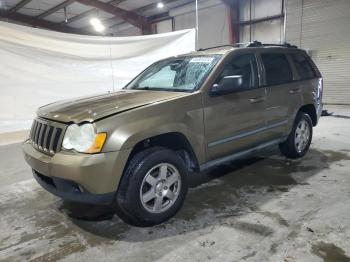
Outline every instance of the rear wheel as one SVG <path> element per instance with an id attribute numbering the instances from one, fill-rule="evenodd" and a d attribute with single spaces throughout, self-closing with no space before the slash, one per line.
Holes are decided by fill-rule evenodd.
<path id="1" fill-rule="evenodd" d="M 130 162 L 123 176 L 117 195 L 117 213 L 126 223 L 137 226 L 151 226 L 162 223 L 176 214 L 182 205 L 188 190 L 187 181 L 187 170 L 183 160 L 174 151 L 164 148 L 159 147 L 147 149 L 136 154 Z"/>
<path id="2" fill-rule="evenodd" d="M 295 120 L 293 128 L 287 140 L 279 145 L 281 153 L 287 157 L 292 158 L 299 158 L 304 156 L 307 152 L 310 146 L 312 139 L 312 132 L 313 134 L 312 125 L 312 121 L 309 115 L 299 111 Z"/>

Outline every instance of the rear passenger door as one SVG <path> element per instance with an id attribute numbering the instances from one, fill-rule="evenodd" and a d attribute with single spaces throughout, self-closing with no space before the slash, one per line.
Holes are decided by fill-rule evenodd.
<path id="1" fill-rule="evenodd" d="M 301 101 L 301 90 L 297 83 L 294 82 L 293 69 L 287 56 L 282 50 L 278 50 L 270 51 L 268 49 L 260 51 L 260 57 L 264 74 L 263 80 L 266 90 L 266 109 L 265 113 L 266 125 L 269 130 L 268 134 L 268 138 L 272 140 L 286 135 L 289 133 L 289 126 L 294 116 L 294 112 L 295 108 L 299 108 Z"/>
<path id="2" fill-rule="evenodd" d="M 318 102 L 316 103 L 321 104 L 322 91 L 320 88 L 320 83 L 318 75 L 316 71 L 311 63 L 310 59 L 307 54 L 299 50 L 296 50 L 287 54 L 293 66 L 294 70 L 294 76 L 295 74 L 294 80 L 296 81 L 292 88 L 299 90 L 299 95 L 302 96 L 299 101 L 305 101 L 305 100 Z M 289 96 L 297 94 L 294 92 L 290 92 Z"/>

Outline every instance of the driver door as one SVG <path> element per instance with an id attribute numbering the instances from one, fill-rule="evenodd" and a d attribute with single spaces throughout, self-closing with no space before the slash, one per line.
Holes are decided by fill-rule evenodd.
<path id="1" fill-rule="evenodd" d="M 207 144 L 207 161 L 213 160 L 238 151 L 253 147 L 265 140 L 264 136 L 260 131 L 264 129 L 265 125 L 265 100 L 266 98 L 265 89 L 261 87 L 259 82 L 257 60 L 254 53 L 235 54 L 225 66 L 215 83 L 219 85 L 224 78 L 232 78 L 242 76 L 242 83 L 239 88 L 227 94 L 214 96 L 205 95 L 204 102 L 205 133 Z"/>

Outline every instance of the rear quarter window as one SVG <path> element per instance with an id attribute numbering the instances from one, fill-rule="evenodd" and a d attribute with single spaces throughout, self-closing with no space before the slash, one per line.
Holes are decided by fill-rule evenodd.
<path id="1" fill-rule="evenodd" d="M 296 70 L 298 74 L 298 80 L 301 80 L 315 78 L 316 76 L 316 74 L 310 62 L 306 56 L 301 53 L 291 53 L 290 56 L 294 64 Z"/>
<path id="2" fill-rule="evenodd" d="M 277 85 L 289 82 L 293 80 L 293 77 L 291 69 L 289 63 L 285 54 L 279 53 L 262 53 L 261 56 L 262 60 L 265 70 L 266 85 Z"/>

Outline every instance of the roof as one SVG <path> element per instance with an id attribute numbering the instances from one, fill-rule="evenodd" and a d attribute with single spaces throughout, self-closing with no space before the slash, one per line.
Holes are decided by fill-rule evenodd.
<path id="1" fill-rule="evenodd" d="M 157 8 L 158 0 L 145 0 L 141 1 L 137 0 L 48 0 L 0 0 L 0 20 L 8 21 L 63 32 L 83 34 L 101 34 L 93 30 L 90 24 L 90 20 L 93 16 L 99 18 L 106 27 L 105 34 L 109 34 L 114 32 L 123 27 L 131 25 L 140 29 L 151 28 L 151 23 L 169 18 L 169 10 L 186 4 L 193 3 L 193 0 L 162 0 L 164 8 Z"/>

